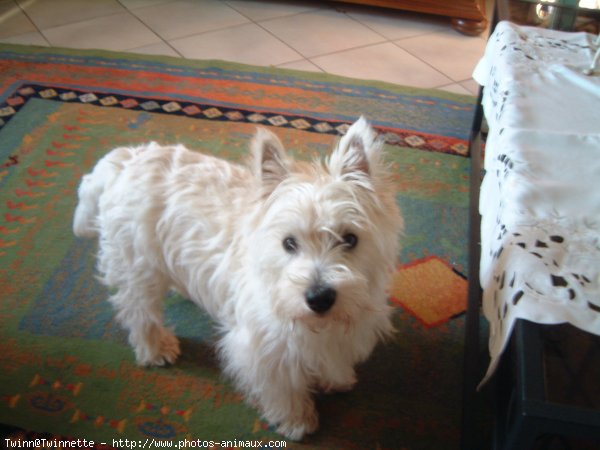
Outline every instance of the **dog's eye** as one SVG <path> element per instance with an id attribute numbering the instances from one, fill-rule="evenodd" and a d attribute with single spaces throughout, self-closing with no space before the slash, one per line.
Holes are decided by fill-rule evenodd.
<path id="1" fill-rule="evenodd" d="M 295 254 L 298 250 L 298 244 L 295 238 L 291 236 L 287 236 L 283 241 L 282 244 L 286 252 L 290 253 L 291 254 Z"/>
<path id="2" fill-rule="evenodd" d="M 343 236 L 343 244 L 347 249 L 351 249 L 355 248 L 358 243 L 358 237 L 354 234 L 352 233 L 348 233 Z"/>

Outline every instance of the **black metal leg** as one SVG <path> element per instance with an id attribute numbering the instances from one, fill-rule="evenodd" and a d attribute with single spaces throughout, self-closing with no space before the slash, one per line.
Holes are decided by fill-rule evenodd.
<path id="1" fill-rule="evenodd" d="M 480 228 L 481 218 L 479 214 L 479 197 L 482 169 L 481 157 L 482 153 L 481 132 L 484 114 L 482 105 L 483 89 L 480 87 L 469 140 L 469 155 L 471 160 L 470 181 L 469 211 L 468 288 L 467 310 L 466 314 L 463 371 L 463 400 L 461 442 L 462 450 L 481 449 L 476 425 L 478 412 L 478 395 L 476 389 L 482 375 L 481 370 L 480 345 L 480 308 L 482 292 L 479 280 L 480 248 Z M 494 8 L 491 33 L 498 22 L 497 3 Z"/>
<path id="2" fill-rule="evenodd" d="M 465 328 L 463 375 L 463 402 L 461 448 L 466 449 L 477 449 L 477 439 L 474 425 L 477 413 L 477 394 L 476 389 L 480 375 L 480 351 L 479 347 L 480 337 L 479 330 L 481 291 L 479 280 L 480 237 L 479 194 L 479 188 L 481 180 L 481 145 L 480 132 L 483 115 L 481 104 L 482 90 L 480 89 L 477 105 L 469 142 L 469 149 L 471 161 L 470 182 L 469 229 L 468 295 Z"/>

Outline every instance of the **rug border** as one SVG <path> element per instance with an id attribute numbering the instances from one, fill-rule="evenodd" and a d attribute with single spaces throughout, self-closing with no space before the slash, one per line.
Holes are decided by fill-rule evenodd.
<path id="1" fill-rule="evenodd" d="M 265 74 L 272 74 L 283 73 L 311 81 L 336 82 L 344 84 L 360 85 L 373 88 L 381 88 L 387 91 L 398 92 L 409 95 L 429 97 L 434 93 L 437 98 L 460 101 L 475 100 L 476 95 L 454 93 L 435 88 L 421 88 L 378 80 L 357 78 L 321 72 L 315 72 L 271 66 L 261 66 L 229 61 L 218 59 L 193 59 L 163 55 L 142 54 L 98 49 L 80 49 L 61 47 L 0 43 L 0 52 L 27 53 L 38 56 L 49 52 L 60 53 L 66 56 L 91 57 L 106 59 L 123 59 L 131 61 L 141 61 L 185 67 L 196 69 L 204 67 L 216 66 L 224 69 Z"/>

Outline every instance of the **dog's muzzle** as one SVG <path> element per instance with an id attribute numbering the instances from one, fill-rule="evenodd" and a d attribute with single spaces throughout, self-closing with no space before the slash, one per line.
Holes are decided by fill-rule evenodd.
<path id="1" fill-rule="evenodd" d="M 305 292 L 305 296 L 308 307 L 313 311 L 319 314 L 322 314 L 328 311 L 334 305 L 336 298 L 336 291 L 332 288 L 326 285 L 314 285 Z"/>

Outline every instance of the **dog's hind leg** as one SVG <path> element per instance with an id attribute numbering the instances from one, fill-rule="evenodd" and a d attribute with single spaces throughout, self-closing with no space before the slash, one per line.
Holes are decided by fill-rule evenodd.
<path id="1" fill-rule="evenodd" d="M 113 304 L 117 312 L 116 317 L 120 324 L 129 332 L 129 341 L 135 352 L 136 360 L 140 365 L 161 365 L 174 363 L 180 352 L 178 340 L 171 330 L 165 328 L 163 322 L 162 303 L 168 289 L 168 281 L 159 273 L 146 273 L 138 278 L 133 277 L 130 271 L 128 275 L 128 284 L 120 284 L 117 293 L 110 297 L 109 301 Z"/>
<path id="2" fill-rule="evenodd" d="M 74 234 L 80 237 L 94 237 L 98 235 L 99 231 L 97 220 L 99 211 L 99 204 L 100 198 L 108 186 L 114 183 L 122 170 L 124 161 L 131 159 L 134 150 L 127 148 L 116 148 L 106 155 L 97 163 L 92 172 L 83 177 L 78 189 L 78 197 L 79 201 L 74 214 L 73 226 Z"/>

